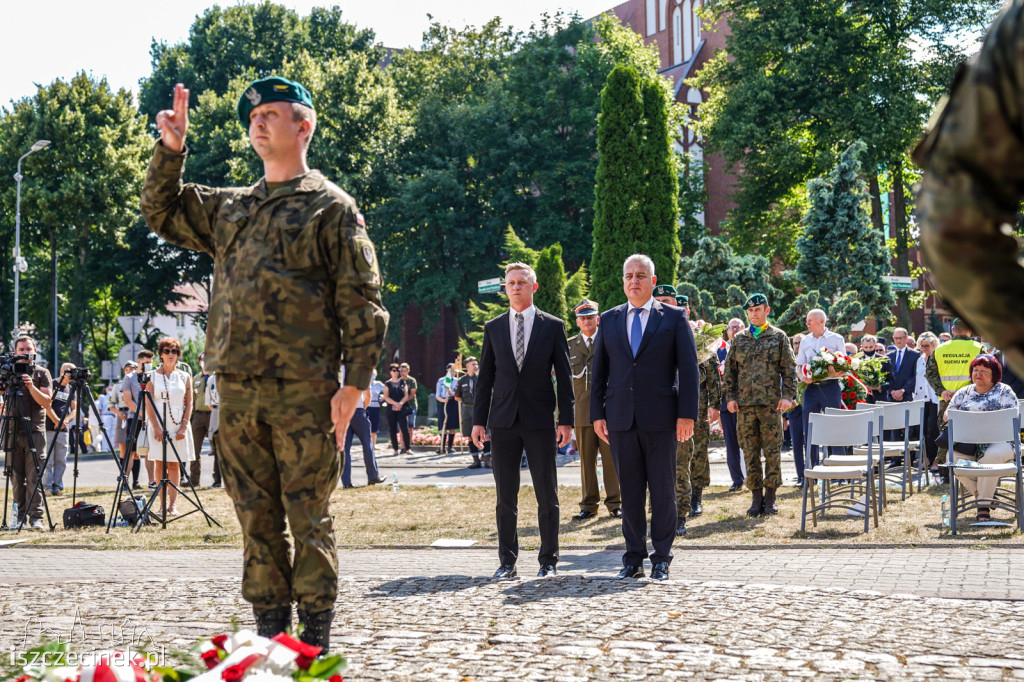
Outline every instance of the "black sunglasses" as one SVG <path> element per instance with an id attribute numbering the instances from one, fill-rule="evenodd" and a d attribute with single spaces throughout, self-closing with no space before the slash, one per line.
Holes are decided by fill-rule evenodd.
<path id="1" fill-rule="evenodd" d="M 180 355 L 181 353 L 180 349 L 170 348 L 171 349 L 165 348 L 160 351 L 161 355 L 171 354 L 176 355 Z"/>

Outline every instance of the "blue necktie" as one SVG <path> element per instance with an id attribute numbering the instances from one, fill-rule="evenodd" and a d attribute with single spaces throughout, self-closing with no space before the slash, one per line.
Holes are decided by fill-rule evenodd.
<path id="1" fill-rule="evenodd" d="M 642 308 L 634 308 L 633 311 L 634 316 L 632 321 L 631 330 L 631 335 L 630 344 L 633 355 L 636 356 L 641 342 L 642 337 L 641 316 Z"/>
<path id="2" fill-rule="evenodd" d="M 901 365 L 902 355 L 902 351 L 897 351 L 896 358 L 895 369 L 895 373 L 898 373 Z"/>

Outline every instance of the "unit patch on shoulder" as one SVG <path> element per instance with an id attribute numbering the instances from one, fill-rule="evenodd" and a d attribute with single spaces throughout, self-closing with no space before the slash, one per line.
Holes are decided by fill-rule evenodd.
<path id="1" fill-rule="evenodd" d="M 375 258 L 373 247 L 368 244 L 362 246 L 361 252 L 364 258 L 368 265 L 373 265 Z"/>

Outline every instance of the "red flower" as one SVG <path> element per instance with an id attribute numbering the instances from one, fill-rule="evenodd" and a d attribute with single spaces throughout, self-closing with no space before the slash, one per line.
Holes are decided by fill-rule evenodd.
<path id="1" fill-rule="evenodd" d="M 222 671 L 221 676 L 224 682 L 239 682 L 244 676 L 247 670 L 260 659 L 265 657 L 261 654 L 251 654 L 235 665 L 229 666 Z"/>
<path id="2" fill-rule="evenodd" d="M 217 666 L 221 660 L 219 653 L 217 649 L 211 649 L 201 653 L 201 658 L 206 665 L 208 670 Z"/>
<path id="3" fill-rule="evenodd" d="M 220 634 L 211 638 L 211 643 L 215 645 L 219 649 L 224 650 L 224 644 L 228 639 L 226 634 Z"/>
<path id="4" fill-rule="evenodd" d="M 340 674 L 336 674 L 330 677 L 328 682 L 344 682 L 343 678 Z"/>

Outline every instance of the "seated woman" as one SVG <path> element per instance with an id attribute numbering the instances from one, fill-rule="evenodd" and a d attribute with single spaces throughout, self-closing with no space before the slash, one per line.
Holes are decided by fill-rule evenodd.
<path id="1" fill-rule="evenodd" d="M 944 418 L 948 421 L 949 410 L 976 411 L 994 411 L 1011 408 L 1018 409 L 1017 397 L 1011 388 L 1002 382 L 1002 366 L 992 355 L 984 354 L 976 357 L 970 364 L 971 384 L 958 389 L 952 398 Z M 955 456 L 950 460 L 967 459 L 986 464 L 1004 463 L 1012 460 L 1014 455 L 1011 445 L 1007 442 L 980 444 L 976 455 L 967 455 L 954 448 Z M 958 473 L 956 478 L 980 501 L 992 500 L 998 481 L 997 477 L 978 477 Z M 979 506 L 977 516 L 978 521 L 990 521 L 990 508 Z"/>

